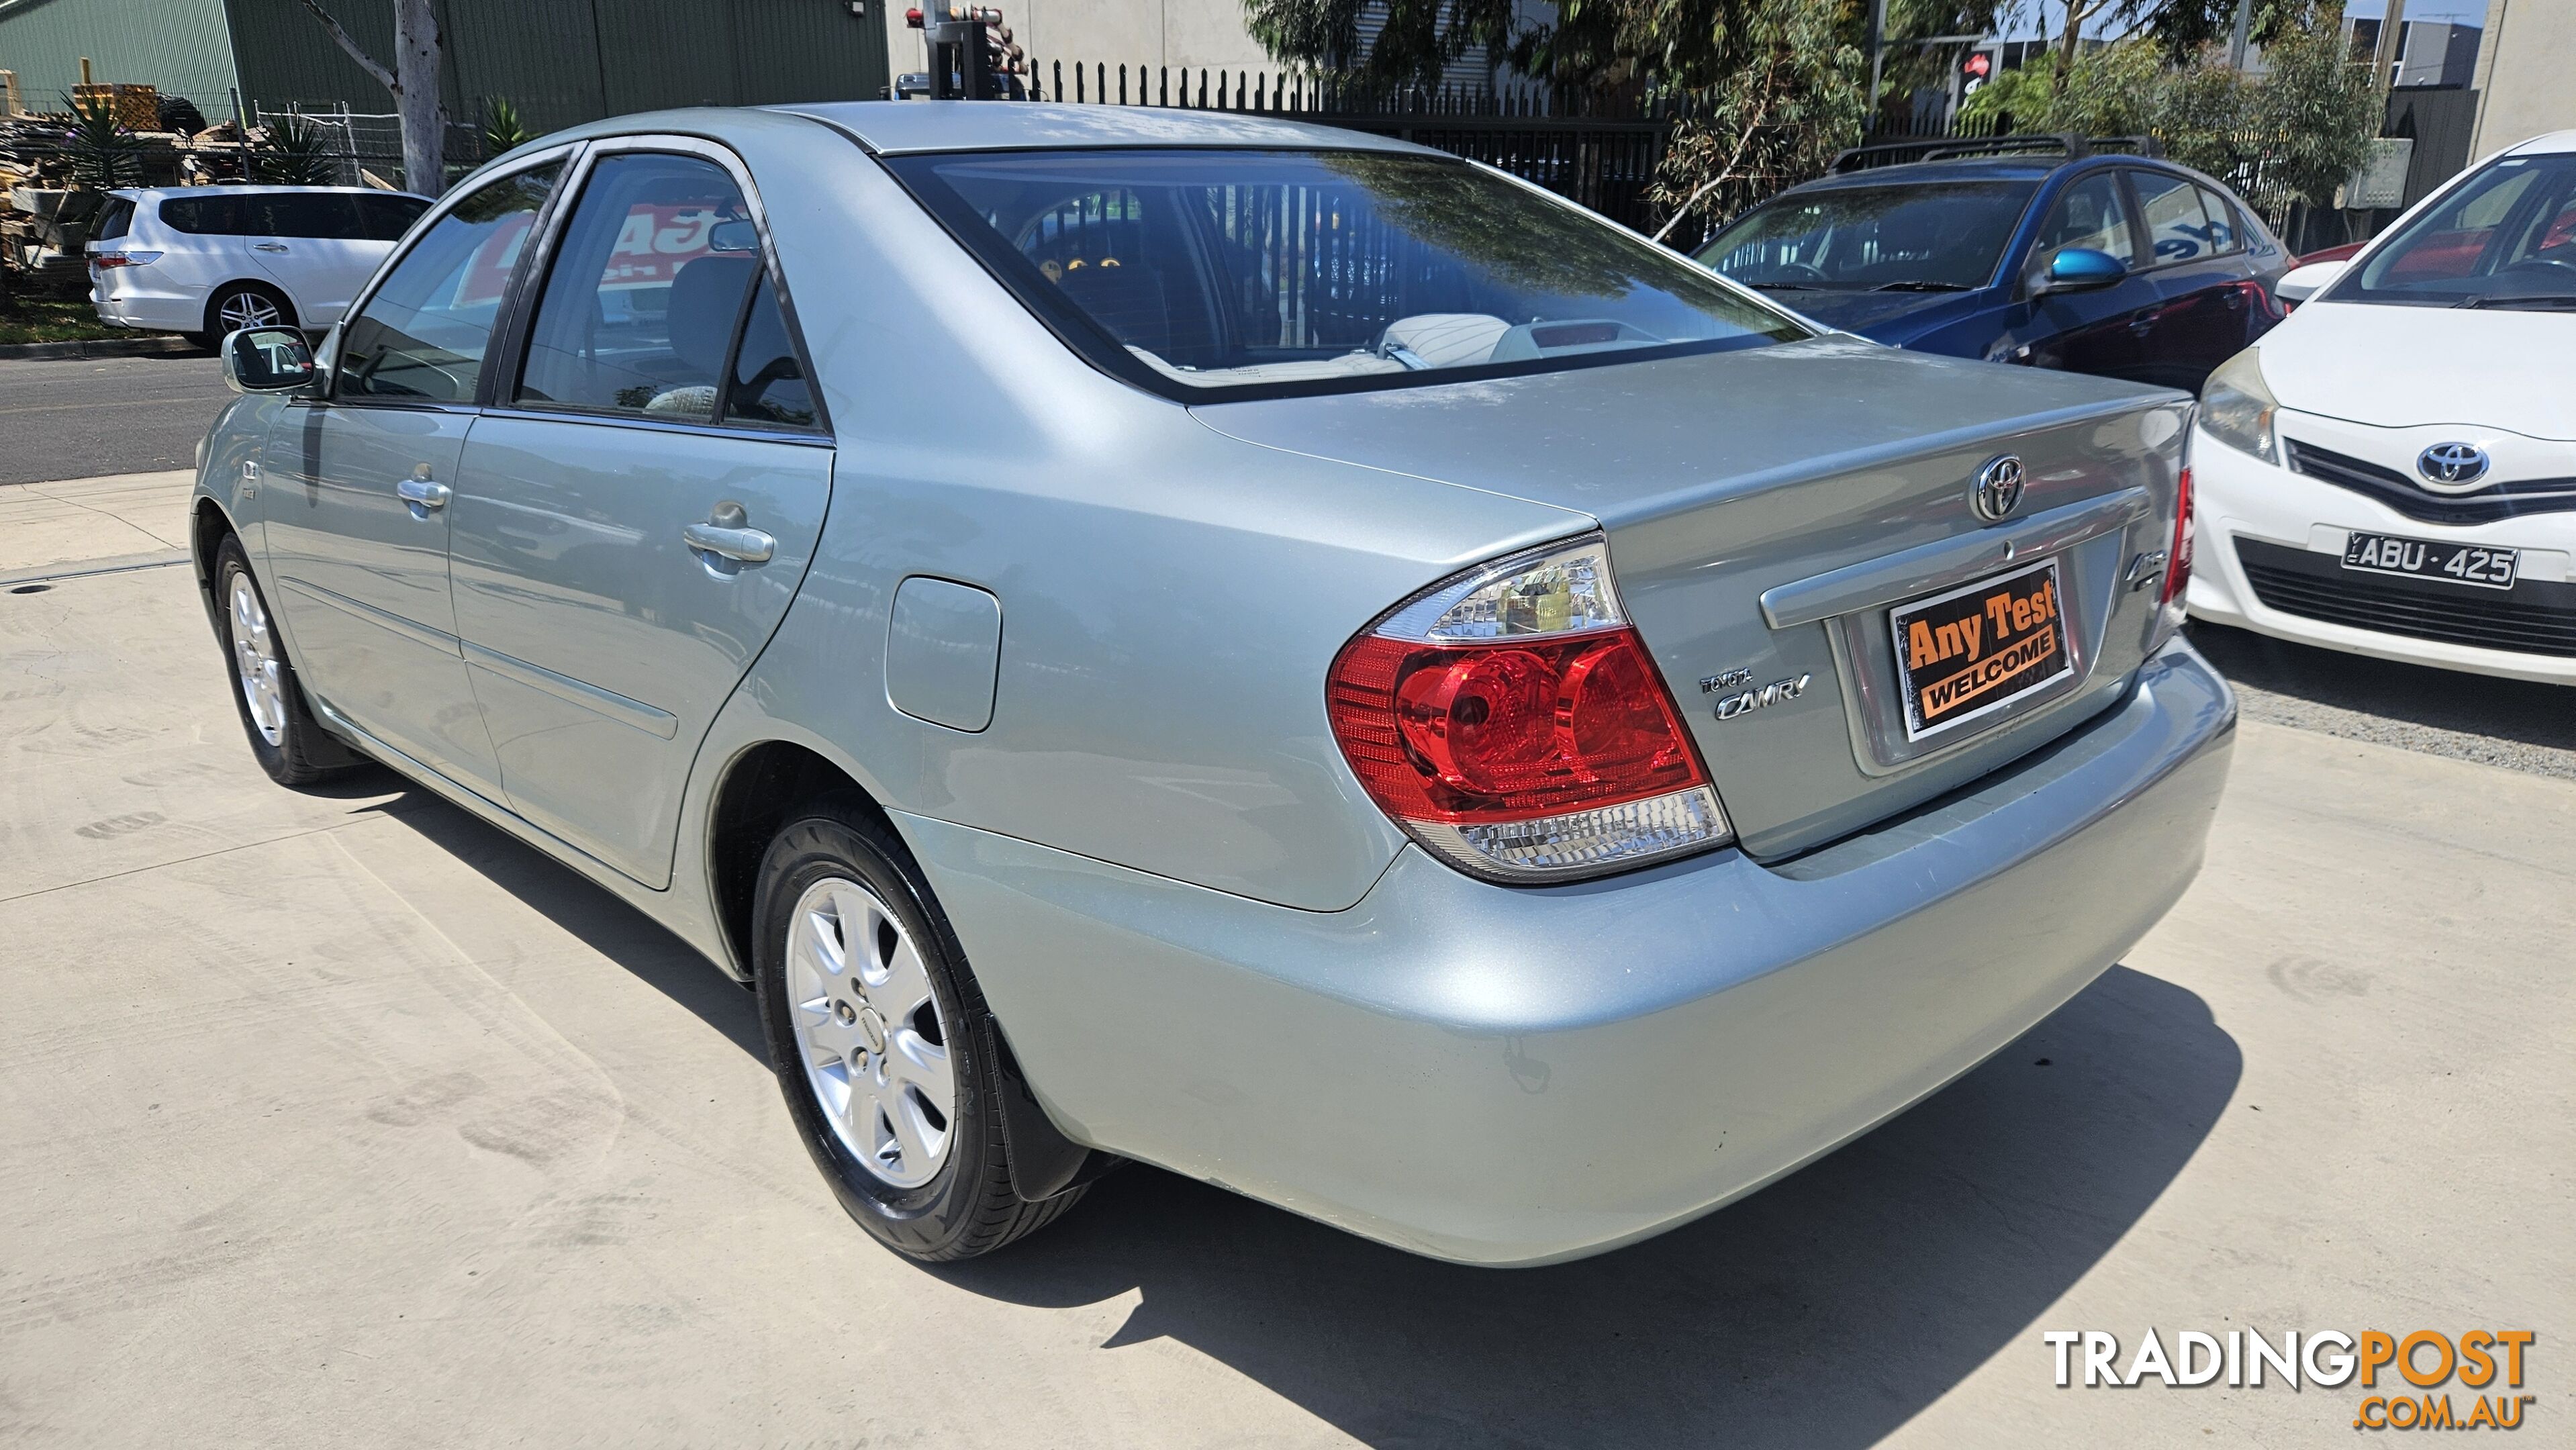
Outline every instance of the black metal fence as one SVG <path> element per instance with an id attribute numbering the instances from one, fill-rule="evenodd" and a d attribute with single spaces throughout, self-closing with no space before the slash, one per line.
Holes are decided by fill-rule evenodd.
<path id="1" fill-rule="evenodd" d="M 1054 61 L 1032 65 L 1031 99 L 1081 104 L 1143 105 L 1224 111 L 1299 120 L 1401 139 L 1488 164 L 1531 181 L 1630 227 L 1651 231 L 1662 217 L 1647 195 L 1683 107 L 1674 101 L 1533 88 L 1511 91 L 1464 88 L 1377 87 L 1295 73 Z"/>

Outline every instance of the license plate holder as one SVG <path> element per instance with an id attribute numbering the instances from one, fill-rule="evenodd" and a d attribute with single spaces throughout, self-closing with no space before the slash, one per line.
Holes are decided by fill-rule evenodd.
<path id="1" fill-rule="evenodd" d="M 1894 607 L 1889 613 L 1908 742 L 1949 734 L 1978 720 L 1990 720 L 2009 706 L 2069 676 L 2075 667 L 2067 637 L 2058 560 L 2048 559 Z"/>
<path id="2" fill-rule="evenodd" d="M 2425 540 L 2350 530 L 2346 538 L 2342 562 L 2344 569 L 2419 579 L 2443 584 L 2510 591 L 2518 580 L 2519 549 Z"/>

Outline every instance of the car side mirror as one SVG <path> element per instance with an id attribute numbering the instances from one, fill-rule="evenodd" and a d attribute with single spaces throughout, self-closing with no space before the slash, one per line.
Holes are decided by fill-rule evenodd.
<path id="1" fill-rule="evenodd" d="M 289 393 L 309 387 L 317 376 L 310 344 L 299 330 L 289 327 L 257 327 L 234 331 L 225 337 L 220 352 L 225 380 L 238 393 Z"/>
<path id="2" fill-rule="evenodd" d="M 2120 260 L 2108 253 L 2094 249 L 2069 247 L 2056 252 L 2043 271 L 2034 290 L 2037 294 L 2094 290 L 2116 284 L 2126 278 L 2128 270 Z"/>
<path id="3" fill-rule="evenodd" d="M 2350 259 L 2338 259 L 2299 266 L 2286 272 L 2273 286 L 2274 295 L 2285 304 L 2300 304 L 2334 284 L 2348 269 Z"/>

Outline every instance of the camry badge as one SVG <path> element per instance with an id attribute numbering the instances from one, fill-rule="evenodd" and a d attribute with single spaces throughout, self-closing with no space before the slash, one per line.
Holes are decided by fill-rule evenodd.
<path id="1" fill-rule="evenodd" d="M 1969 493 L 1969 501 L 1973 514 L 1987 523 L 1999 522 L 2013 513 L 2021 502 L 2025 481 L 2025 470 L 2017 455 L 2005 454 L 1991 459 L 1979 471 Z"/>
<path id="2" fill-rule="evenodd" d="M 2428 483 L 2456 488 L 2474 485 L 2484 477 L 2490 466 L 2489 456 L 2482 448 L 2466 442 L 2441 442 L 2423 450 L 2416 461 L 2417 470 Z"/>
<path id="3" fill-rule="evenodd" d="M 1802 674 L 1792 679 L 1780 680 L 1756 689 L 1727 695 L 1716 702 L 1714 713 L 1718 720 L 1725 721 L 1772 704 L 1797 699 L 1812 680 L 1812 674 Z"/>

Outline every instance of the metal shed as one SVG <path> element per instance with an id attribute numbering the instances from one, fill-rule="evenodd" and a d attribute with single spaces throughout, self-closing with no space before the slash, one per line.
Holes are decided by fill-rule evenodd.
<path id="1" fill-rule="evenodd" d="M 877 98 L 888 84 L 885 31 L 874 0 L 440 0 L 438 10 L 448 51 L 443 83 L 452 116 L 469 121 L 487 97 L 506 98 L 540 132 L 609 115 L 670 106 Z M 26 105 L 50 110 L 78 78 L 78 58 L 89 56 L 99 81 L 144 82 L 194 101 L 210 120 L 231 116 L 234 96 L 262 107 L 389 112 L 391 97 L 342 53 L 300 0 L 0 0 L 0 68 L 16 71 Z M 323 0 L 323 5 L 372 55 L 391 61 L 393 0 Z"/>

